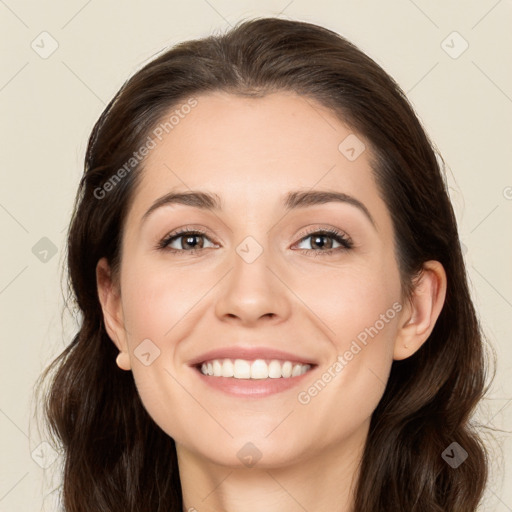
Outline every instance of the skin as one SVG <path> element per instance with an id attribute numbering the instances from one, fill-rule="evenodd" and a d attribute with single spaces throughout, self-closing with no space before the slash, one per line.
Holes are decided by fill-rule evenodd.
<path id="1" fill-rule="evenodd" d="M 144 405 L 157 424 L 176 441 L 185 510 L 242 512 L 351 511 L 352 494 L 372 413 L 381 399 L 393 360 L 407 358 L 417 351 L 430 335 L 445 299 L 446 277 L 442 266 L 434 261 L 427 262 L 410 301 L 402 297 L 390 214 L 380 196 L 370 168 L 371 147 L 365 140 L 366 150 L 351 162 L 337 148 L 353 130 L 313 100 L 282 91 L 259 98 L 245 98 L 219 92 L 198 96 L 198 105 L 149 153 L 123 232 L 120 276 L 113 276 L 105 258 L 97 265 L 97 284 L 108 333 L 120 352 L 117 362 L 120 368 L 132 372 Z M 232 345 L 273 347 L 313 358 L 318 364 L 299 387 L 264 398 L 236 398 L 206 386 L 187 363 L 210 349 Z M 402 310 L 381 329 L 307 405 L 299 402 L 296 396 L 317 381 L 349 348 L 359 334 L 374 324 L 397 302 Z M 287 192 L 298 189 L 339 191 L 361 200 L 375 221 L 375 227 L 359 209 L 347 203 L 328 203 L 285 212 L 280 201 Z M 186 191 L 190 189 L 208 191 L 220 195 L 223 211 L 205 211 L 186 205 L 168 205 L 157 209 L 142 223 L 141 218 L 154 201 L 170 191 Z M 300 236 L 306 227 L 312 231 L 335 227 L 350 236 L 355 247 L 328 254 L 305 253 L 304 249 L 326 251 L 314 245 L 315 237 Z M 180 254 L 154 248 L 170 232 L 190 225 L 207 231 L 201 252 L 191 256 L 184 237 L 171 244 Z M 254 238 L 264 252 L 249 264 L 235 250 L 248 235 Z M 160 355 L 146 367 L 133 352 L 147 338 L 160 350 Z M 254 467 L 246 467 L 236 454 L 249 442 L 262 454 Z M 324 241 L 336 248 L 340 245 L 329 236 Z"/>

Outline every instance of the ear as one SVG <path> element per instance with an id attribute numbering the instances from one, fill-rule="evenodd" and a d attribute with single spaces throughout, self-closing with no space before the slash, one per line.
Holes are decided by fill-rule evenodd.
<path id="1" fill-rule="evenodd" d="M 445 270 L 440 262 L 431 260 L 424 263 L 423 268 L 419 276 L 415 281 L 411 299 L 403 310 L 400 318 L 400 322 L 394 349 L 394 360 L 406 359 L 415 353 L 429 337 L 433 329 L 444 304 L 446 294 L 447 280 Z"/>
<path id="2" fill-rule="evenodd" d="M 117 365 L 122 369 L 127 370 L 131 369 L 127 339 L 123 316 L 121 296 L 119 286 L 113 281 L 111 269 L 106 258 L 101 258 L 96 267 L 96 279 L 98 294 L 103 313 L 104 322 L 107 333 L 120 352 L 116 360 Z"/>

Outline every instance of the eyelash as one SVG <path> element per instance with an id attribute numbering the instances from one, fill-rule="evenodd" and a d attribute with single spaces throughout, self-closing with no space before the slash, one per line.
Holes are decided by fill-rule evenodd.
<path id="1" fill-rule="evenodd" d="M 343 246 L 326 250 L 301 249 L 305 254 L 309 254 L 313 253 L 317 256 L 322 255 L 331 255 L 339 251 L 346 251 L 352 249 L 354 245 L 351 239 L 345 234 L 333 228 L 319 229 L 300 234 L 299 243 L 314 235 L 327 236 L 332 238 Z M 171 233 L 165 237 L 157 244 L 156 249 L 174 253 L 182 253 L 195 254 L 202 249 L 183 250 L 185 249 L 170 249 L 168 246 L 172 241 L 185 235 L 194 236 L 203 236 L 208 238 L 207 232 L 200 230 L 186 227 L 176 232 Z"/>

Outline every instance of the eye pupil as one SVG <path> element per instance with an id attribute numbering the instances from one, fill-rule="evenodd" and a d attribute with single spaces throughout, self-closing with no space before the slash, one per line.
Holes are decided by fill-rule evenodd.
<path id="1" fill-rule="evenodd" d="M 332 248 L 332 239 L 330 243 L 329 242 L 325 243 L 318 243 L 318 239 L 319 240 L 327 238 L 332 238 L 327 235 L 317 235 L 312 237 L 312 245 L 315 246 L 319 247 L 324 248 L 327 246 L 327 248 Z"/>
<path id="2" fill-rule="evenodd" d="M 184 245 L 191 246 L 192 248 L 196 248 L 198 246 L 202 247 L 202 243 L 195 244 L 192 242 L 191 244 L 191 240 L 198 239 L 196 238 L 201 238 L 201 235 L 196 235 L 188 235 L 181 238 L 186 240 L 186 241 Z"/>

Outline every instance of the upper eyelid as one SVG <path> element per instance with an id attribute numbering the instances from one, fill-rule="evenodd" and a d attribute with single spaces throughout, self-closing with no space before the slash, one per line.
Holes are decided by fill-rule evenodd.
<path id="1" fill-rule="evenodd" d="M 328 236 L 334 237 L 339 236 L 351 243 L 353 243 L 352 237 L 342 229 L 332 227 L 330 228 L 320 227 L 310 229 L 302 231 L 298 234 L 299 238 L 299 242 L 305 238 L 317 233 L 323 233 Z"/>
<path id="2" fill-rule="evenodd" d="M 305 237 L 310 236 L 317 233 L 322 232 L 332 236 L 336 234 L 334 231 L 338 232 L 339 235 L 343 236 L 351 241 L 351 236 L 343 230 L 339 228 L 316 227 L 316 228 L 307 229 L 302 231 L 297 235 L 301 239 Z M 189 227 L 183 227 L 185 228 L 180 228 L 176 231 L 172 231 L 164 235 L 163 239 L 171 238 L 191 233 L 195 233 L 204 236 L 211 236 L 208 230 L 205 230 L 201 228 Z"/>

